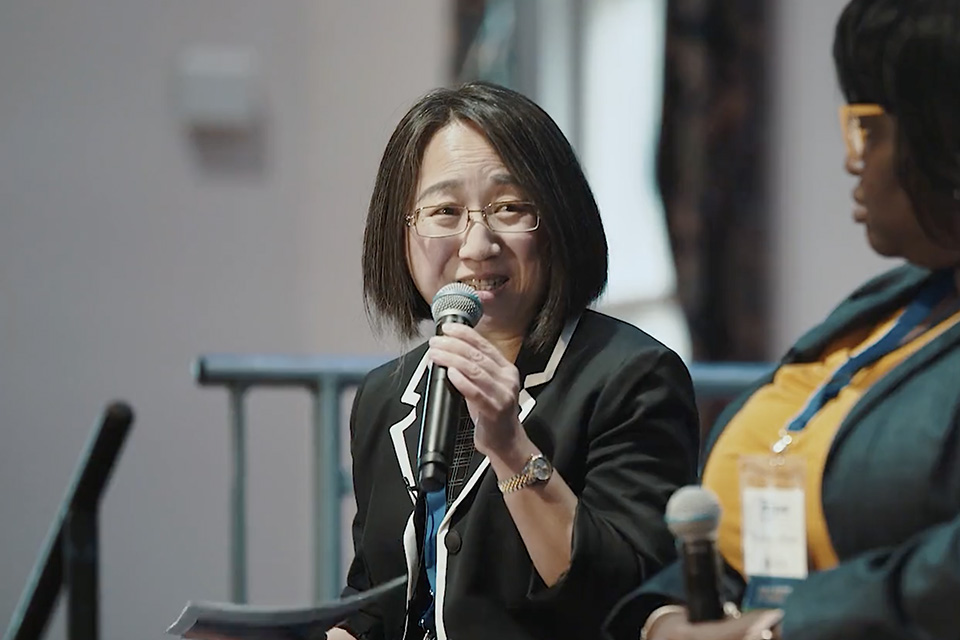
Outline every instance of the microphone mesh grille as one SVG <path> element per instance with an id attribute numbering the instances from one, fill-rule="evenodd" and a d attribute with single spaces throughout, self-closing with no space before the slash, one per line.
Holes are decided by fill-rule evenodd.
<path id="1" fill-rule="evenodd" d="M 457 310 L 467 319 L 470 326 L 475 326 L 482 316 L 483 312 L 482 304 L 474 288 L 469 285 L 458 282 L 453 282 L 443 287 L 435 294 L 431 307 L 431 313 L 435 323 L 442 315 L 451 310 Z"/>
<path id="2" fill-rule="evenodd" d="M 687 542 L 705 539 L 714 537 L 720 520 L 721 510 L 718 500 L 713 492 L 700 486 L 686 486 L 678 490 L 672 495 L 667 504 L 665 518 L 668 527 L 675 536 Z"/>

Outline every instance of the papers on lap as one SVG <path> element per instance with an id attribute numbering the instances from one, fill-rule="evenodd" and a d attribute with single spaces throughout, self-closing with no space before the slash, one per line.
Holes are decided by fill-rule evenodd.
<path id="1" fill-rule="evenodd" d="M 312 640 L 323 639 L 325 631 L 337 624 L 353 613 L 388 594 L 406 587 L 406 576 L 401 576 L 366 591 L 342 599 L 305 607 L 276 607 L 214 602 L 188 602 L 178 619 L 166 630 L 168 634 L 190 639 L 205 640 Z"/>

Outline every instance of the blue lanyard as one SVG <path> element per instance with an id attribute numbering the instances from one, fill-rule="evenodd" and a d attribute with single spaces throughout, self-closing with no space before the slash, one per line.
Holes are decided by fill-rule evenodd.
<path id="1" fill-rule="evenodd" d="M 891 329 L 876 341 L 848 359 L 845 363 L 834 372 L 829 381 L 818 389 L 811 397 L 801 412 L 791 420 L 786 429 L 787 433 L 774 446 L 774 453 L 781 453 L 792 440 L 788 434 L 802 431 L 813 416 L 828 402 L 837 396 L 842 389 L 849 384 L 853 376 L 862 369 L 874 363 L 900 346 L 905 337 L 930 315 L 931 311 L 954 289 L 952 274 L 948 269 L 934 274 L 928 282 L 920 291 L 915 299 L 905 310 Z"/>
<path id="2" fill-rule="evenodd" d="M 425 495 L 426 517 L 423 550 L 423 557 L 424 567 L 430 588 L 430 602 L 421 619 L 421 626 L 425 629 L 435 631 L 435 595 L 437 591 L 437 578 L 436 574 L 437 554 L 437 538 L 440 524 L 446 512 L 446 486 Z"/>

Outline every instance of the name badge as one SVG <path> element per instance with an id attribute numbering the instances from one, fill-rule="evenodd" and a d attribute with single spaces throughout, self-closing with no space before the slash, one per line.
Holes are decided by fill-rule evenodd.
<path id="1" fill-rule="evenodd" d="M 744 569 L 747 576 L 747 588 L 743 603 L 743 609 L 764 608 L 781 608 L 795 585 L 808 575 L 808 562 L 805 514 L 804 460 L 784 455 L 771 456 L 743 456 L 740 461 L 741 517 Z"/>

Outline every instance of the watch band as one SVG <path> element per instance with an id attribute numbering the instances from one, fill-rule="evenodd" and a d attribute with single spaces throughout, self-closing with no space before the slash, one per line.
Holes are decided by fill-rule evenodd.
<path id="1" fill-rule="evenodd" d="M 522 472 L 504 480 L 498 482 L 498 487 L 502 494 L 512 493 L 521 489 L 528 485 L 530 483 L 530 479 L 528 475 Z"/>
<path id="2" fill-rule="evenodd" d="M 503 494 L 511 493 L 532 485 L 544 483 L 549 479 L 553 472 L 553 466 L 541 452 L 530 456 L 520 473 L 498 482 L 498 487 Z"/>

